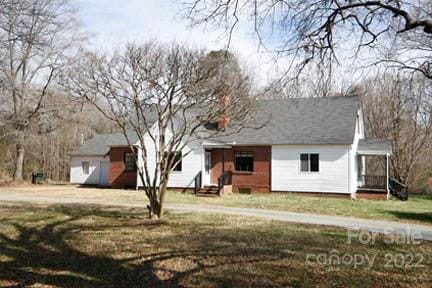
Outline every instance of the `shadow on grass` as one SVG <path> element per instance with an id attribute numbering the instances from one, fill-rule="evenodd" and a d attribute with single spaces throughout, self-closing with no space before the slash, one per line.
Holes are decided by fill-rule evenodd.
<path id="1" fill-rule="evenodd" d="M 169 228 L 167 223 L 163 221 L 151 221 L 143 220 L 130 224 L 126 221 L 112 225 L 97 222 L 99 219 L 110 220 L 141 218 L 140 213 L 128 212 L 121 213 L 113 211 L 85 208 L 74 206 L 55 206 L 55 208 L 49 208 L 60 215 L 69 217 L 54 222 L 44 221 L 45 225 L 34 227 L 28 227 L 21 222 L 15 221 L 11 218 L 8 222 L 17 232 L 17 236 L 12 236 L 0 231 L 0 256 L 7 257 L 6 261 L 0 261 L 0 282 L 13 283 L 14 287 L 26 287 L 36 285 L 50 285 L 62 287 L 182 287 L 181 280 L 205 269 L 212 268 L 214 264 L 209 264 L 199 259 L 218 256 L 230 256 L 228 261 L 223 264 L 237 264 L 236 253 L 243 253 L 225 250 L 221 250 L 216 247 L 209 248 L 206 244 L 206 239 L 198 239 L 200 235 L 191 238 L 193 243 L 186 249 L 168 249 L 171 251 L 154 253 L 157 249 L 153 249 L 151 253 L 143 253 L 133 257 L 115 258 L 106 255 L 92 255 L 82 252 L 71 244 L 76 234 L 83 230 L 90 232 L 97 230 L 105 232 L 117 233 L 116 228 L 122 228 L 141 229 L 142 233 L 148 233 L 165 225 Z M 159 266 L 160 262 L 178 259 L 192 259 L 193 264 L 180 271 Z M 156 240 L 148 240 L 140 245 L 157 245 L 157 241 L 164 243 L 174 243 L 179 240 L 176 235 L 168 235 Z M 267 256 L 274 258 L 273 252 L 265 256 L 266 252 L 257 251 L 255 257 L 245 260 L 241 260 L 240 264 L 259 262 Z M 78 222 L 94 216 L 103 218 L 96 218 L 96 222 Z M 230 283 L 230 285 L 241 287 L 243 283 L 239 279 L 238 283 Z M 160 277 L 160 273 L 165 273 L 171 277 Z M 89 244 L 94 245 L 98 245 L 98 240 Z M 136 246 L 138 252 L 141 247 Z M 193 230 L 200 228 L 195 226 Z M 248 251 L 253 254 L 252 250 Z"/>
<path id="2" fill-rule="evenodd" d="M 432 223 L 432 212 L 413 212 L 393 211 L 388 211 L 385 213 L 388 213 L 395 216 L 399 219 L 404 220 L 413 220 L 430 224 Z"/>

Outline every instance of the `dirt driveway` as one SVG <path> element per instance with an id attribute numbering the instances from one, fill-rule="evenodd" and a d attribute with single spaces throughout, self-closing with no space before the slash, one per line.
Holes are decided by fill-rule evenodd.
<path id="1" fill-rule="evenodd" d="M 69 185 L 22 185 L 11 187 L 0 187 L 0 194 L 11 194 L 23 196 L 44 197 L 56 197 L 68 199 L 68 198 L 93 199 L 99 201 L 115 201 L 120 200 L 126 202 L 134 202 L 141 201 L 142 203 L 146 203 L 146 197 L 142 191 L 130 190 L 121 190 L 90 187 L 82 187 L 74 185 Z"/>

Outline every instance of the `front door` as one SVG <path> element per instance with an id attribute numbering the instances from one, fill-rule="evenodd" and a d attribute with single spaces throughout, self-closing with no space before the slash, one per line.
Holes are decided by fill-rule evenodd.
<path id="1" fill-rule="evenodd" d="M 204 166 L 203 183 L 205 185 L 210 185 L 211 183 L 211 151 L 207 150 L 205 152 Z"/>

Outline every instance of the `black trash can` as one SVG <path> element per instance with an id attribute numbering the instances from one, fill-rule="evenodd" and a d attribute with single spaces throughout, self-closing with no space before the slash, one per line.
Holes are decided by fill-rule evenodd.
<path id="1" fill-rule="evenodd" d="M 32 184 L 42 184 L 43 180 L 44 173 L 42 172 L 33 172 L 32 175 Z"/>

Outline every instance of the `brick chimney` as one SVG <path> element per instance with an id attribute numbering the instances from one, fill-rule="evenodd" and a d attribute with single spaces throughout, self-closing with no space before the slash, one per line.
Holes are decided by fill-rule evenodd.
<path id="1" fill-rule="evenodd" d="M 223 95 L 219 97 L 219 103 L 221 111 L 221 115 L 219 116 L 218 123 L 218 129 L 222 129 L 226 128 L 228 124 L 230 119 L 227 113 L 227 111 L 229 104 L 229 96 L 225 95 Z"/>

